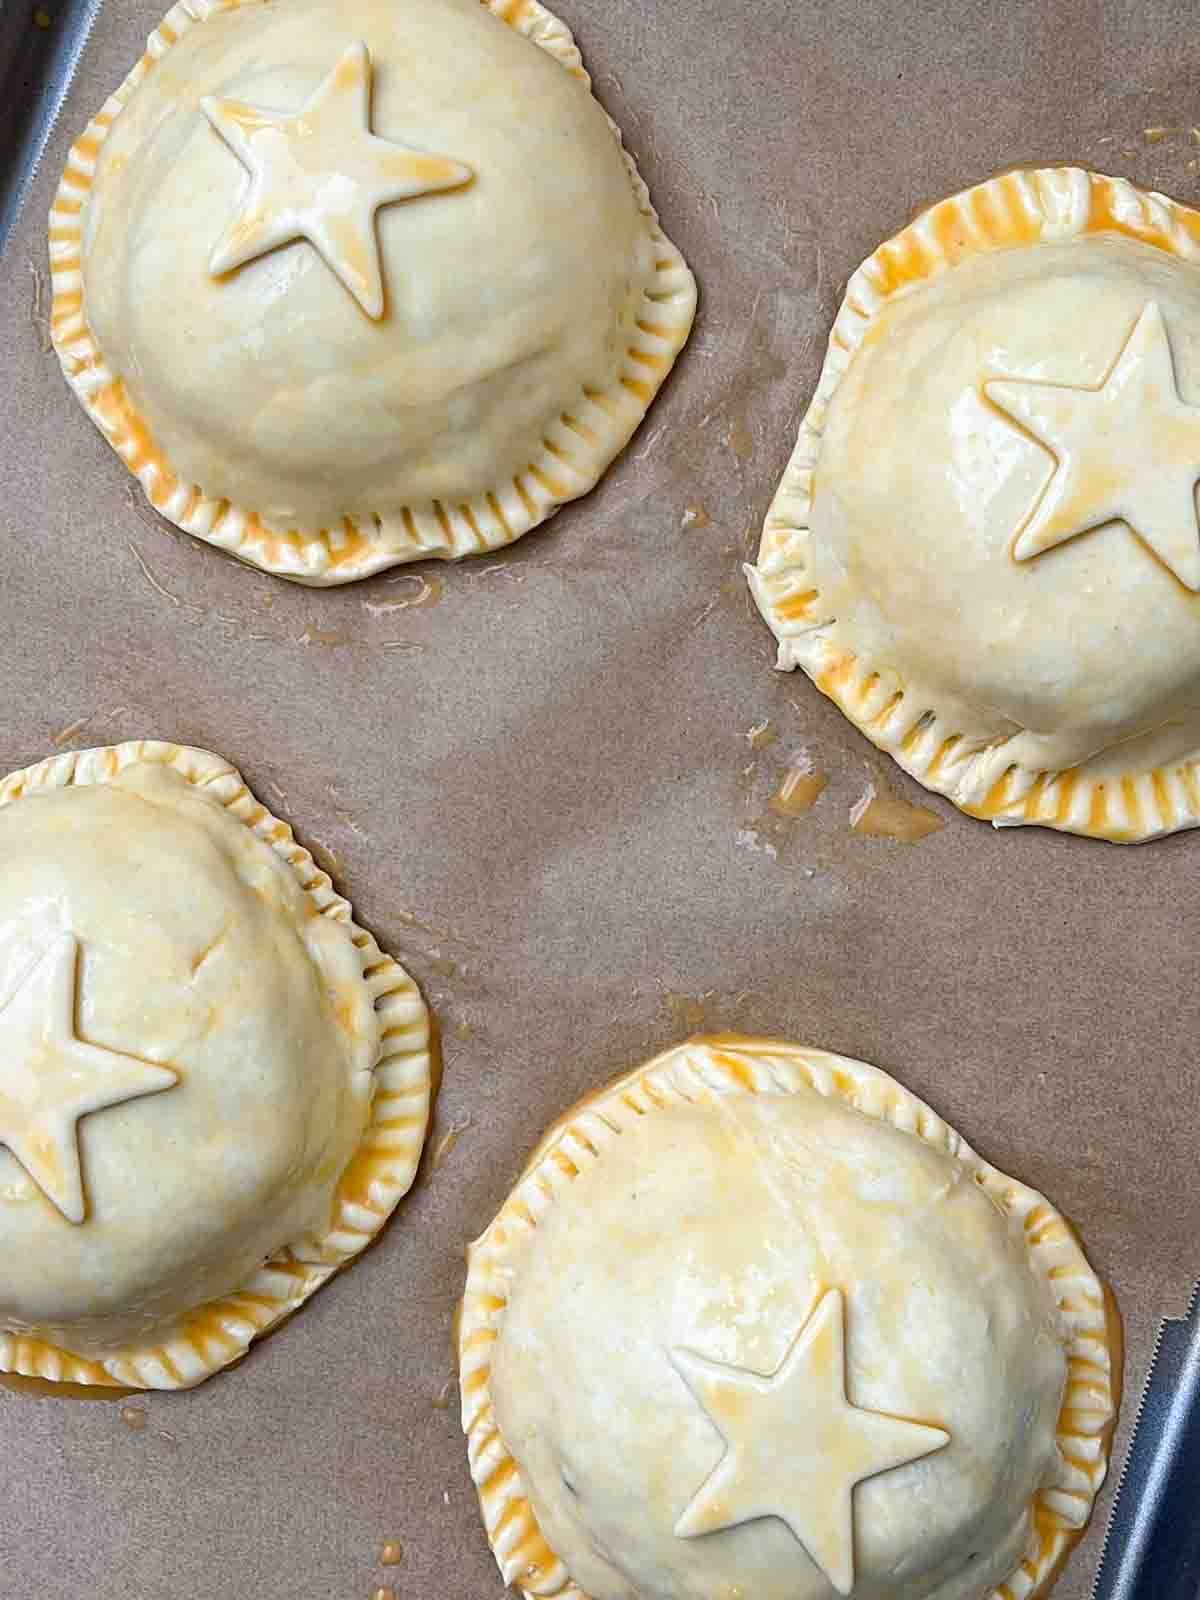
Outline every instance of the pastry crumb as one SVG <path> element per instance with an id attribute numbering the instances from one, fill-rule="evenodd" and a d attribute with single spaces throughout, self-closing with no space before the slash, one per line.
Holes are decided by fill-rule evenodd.
<path id="1" fill-rule="evenodd" d="M 873 784 L 869 784 L 850 810 L 850 821 L 852 830 L 866 837 L 885 838 L 904 843 L 914 843 L 942 829 L 945 821 L 929 808 L 913 804 L 897 797 L 879 794 Z"/>
<path id="2" fill-rule="evenodd" d="M 774 725 L 770 719 L 763 719 L 750 727 L 745 736 L 751 748 L 758 750 L 765 749 L 777 741 L 778 733 Z"/>
<path id="3" fill-rule="evenodd" d="M 431 1158 L 431 1171 L 436 1172 L 441 1168 L 452 1153 L 463 1133 L 472 1126 L 472 1118 L 468 1116 L 461 1123 L 450 1126 L 433 1147 Z"/>

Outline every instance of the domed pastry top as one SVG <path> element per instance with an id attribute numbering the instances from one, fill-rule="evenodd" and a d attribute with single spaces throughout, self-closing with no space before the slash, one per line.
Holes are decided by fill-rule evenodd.
<path id="1" fill-rule="evenodd" d="M 416 1174 L 431 1097 L 427 1013 L 412 980 L 352 920 L 351 911 L 286 828 L 257 803 L 231 766 L 206 752 L 142 742 L 54 758 L 0 783 L 0 1371 L 78 1383 L 166 1388 L 195 1384 L 243 1353 L 250 1341 L 294 1309 L 377 1232 Z"/>
<path id="2" fill-rule="evenodd" d="M 833 1600 L 968 1600 L 1042 1593 L 1086 1521 L 1105 1472 L 1118 1381 L 1105 1296 L 1067 1224 L 1042 1197 L 987 1165 L 928 1108 L 880 1070 L 819 1051 L 730 1036 L 689 1041 L 586 1099 L 548 1133 L 491 1226 L 472 1248 L 458 1335 L 464 1426 L 486 1526 L 505 1580 L 529 1595 L 599 1600 Z"/>
<path id="3" fill-rule="evenodd" d="M 798 444 L 770 511 L 749 585 L 779 642 L 779 666 L 801 666 L 872 740 L 927 786 L 996 824 L 1036 823 L 1125 842 L 1200 823 L 1200 526 L 1195 505 L 1200 449 L 1200 214 L 1118 180 L 1068 168 L 1011 173 L 941 202 L 876 251 L 851 278 Z"/>
<path id="4" fill-rule="evenodd" d="M 334 584 L 425 556 L 456 557 L 508 543 L 593 485 L 636 428 L 686 339 L 695 309 L 695 280 L 660 228 L 641 179 L 596 99 L 568 30 L 532 0 L 192 0 L 174 7 L 151 37 L 146 54 L 72 149 L 51 217 L 52 334 L 65 373 L 82 402 L 164 516 L 251 562 L 305 583 Z"/>

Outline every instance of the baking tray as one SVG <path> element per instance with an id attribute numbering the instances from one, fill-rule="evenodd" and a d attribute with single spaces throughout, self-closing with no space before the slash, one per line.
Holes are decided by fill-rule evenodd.
<path id="1" fill-rule="evenodd" d="M 0 167 L 0 250 L 12 231 L 100 7 L 102 0 L 48 0 L 48 4 L 34 4 L 19 0 L 0 0 L 0 151 L 5 152 Z"/>
<path id="2" fill-rule="evenodd" d="M 150 511 L 65 388 L 48 345 L 44 220 L 69 142 L 139 54 L 160 0 L 107 0 L 88 36 L 92 5 L 44 0 L 51 27 L 37 28 L 28 0 L 0 8 L 3 204 L 28 189 L 1 259 L 0 762 L 6 770 L 55 750 L 153 734 L 213 748 L 237 763 L 264 800 L 294 823 L 377 934 L 419 978 L 443 1028 L 446 1071 L 424 1174 L 380 1243 L 238 1367 L 191 1393 L 98 1404 L 0 1394 L 0 1600 L 352 1599 L 388 1582 L 401 1594 L 485 1600 L 502 1592 L 478 1520 L 451 1392 L 450 1324 L 468 1240 L 487 1223 L 544 1123 L 608 1076 L 700 1027 L 723 1025 L 824 1045 L 894 1070 L 997 1163 L 1044 1190 L 1073 1217 L 1126 1314 L 1128 1393 L 1139 1393 L 1160 1317 L 1182 1315 L 1197 1269 L 1200 1211 L 1195 1120 L 1200 836 L 1123 849 L 1032 829 L 999 835 L 915 789 L 798 676 L 780 676 L 740 576 L 813 384 L 840 286 L 863 256 L 923 203 L 1015 163 L 1075 160 L 1196 200 L 1200 34 L 1187 3 L 812 3 L 807 0 L 562 0 L 559 6 L 702 288 L 693 343 L 629 450 L 597 491 L 507 552 L 448 568 L 426 565 L 333 593 L 294 589 L 173 531 Z M 916 845 L 862 834 L 849 821 L 869 787 L 931 807 L 945 825 Z M 830 782 L 808 815 L 785 823 L 766 804 L 789 760 L 803 750 Z M 1055 1595 L 1084 1600 L 1095 1574 L 1106 1503 Z M 400 1568 L 376 1565 L 385 1539 L 404 1542 Z"/>

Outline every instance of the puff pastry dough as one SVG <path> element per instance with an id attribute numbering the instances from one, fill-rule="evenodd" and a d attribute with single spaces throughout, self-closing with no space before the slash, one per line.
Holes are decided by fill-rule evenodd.
<path id="1" fill-rule="evenodd" d="M 833 1600 L 1012 1600 L 1042 1593 L 1084 1525 L 1105 1472 L 1120 1369 L 1106 1297 L 1067 1223 L 1041 1196 L 990 1167 L 930 1109 L 879 1069 L 825 1052 L 733 1035 L 691 1040 L 581 1103 L 547 1134 L 497 1218 L 471 1249 L 458 1337 L 464 1427 L 486 1527 L 504 1578 L 528 1596 L 600 1600 Z"/>
<path id="2" fill-rule="evenodd" d="M 1200 459 L 1200 213 L 1121 181 L 1070 167 L 1009 173 L 938 204 L 877 250 L 854 274 L 835 322 L 823 371 L 748 575 L 754 597 L 779 641 L 779 667 L 801 667 L 871 739 L 924 784 L 995 824 L 1034 823 L 1117 841 L 1137 841 L 1200 823 L 1200 538 L 1195 495 Z"/>
<path id="3" fill-rule="evenodd" d="M 150 37 L 145 55 L 73 147 L 50 219 L 53 337 L 67 380 L 157 509 L 179 526 L 262 567 L 308 584 L 338 584 L 419 557 L 457 557 L 507 544 L 593 485 L 636 428 L 686 339 L 695 309 L 695 280 L 661 231 L 645 187 L 596 99 L 568 29 L 531 0 L 182 0 Z"/>
<path id="4" fill-rule="evenodd" d="M 415 1176 L 430 1107 L 428 1014 L 412 979 L 352 920 L 352 911 L 285 826 L 254 799 L 234 768 L 207 752 L 147 741 L 56 757 L 0 782 L 0 1370 L 54 1381 L 150 1388 L 190 1387 L 242 1354 L 253 1339 L 296 1308 L 378 1231 Z"/>

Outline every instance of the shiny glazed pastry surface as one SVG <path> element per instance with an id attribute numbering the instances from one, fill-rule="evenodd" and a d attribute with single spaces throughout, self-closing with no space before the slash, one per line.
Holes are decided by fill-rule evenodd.
<path id="1" fill-rule="evenodd" d="M 801 666 L 870 737 L 922 781 L 972 813 L 1002 824 L 1033 822 L 1116 840 L 1144 838 L 1200 822 L 1200 536 L 1195 493 L 1200 454 L 1200 213 L 1076 168 L 1010 174 L 939 204 L 878 250 L 851 279 L 800 440 L 767 521 L 750 588 L 779 641 L 779 666 Z"/>
<path id="2" fill-rule="evenodd" d="M 50 222 L 54 339 L 67 379 L 159 509 L 182 527 L 300 582 L 337 583 L 420 556 L 460 556 L 508 542 L 593 485 L 640 420 L 686 338 L 695 305 L 695 282 L 662 231 L 617 131 L 593 96 L 569 32 L 539 5 L 461 0 L 212 0 L 174 8 L 151 39 L 148 52 L 73 149 Z"/>
<path id="3" fill-rule="evenodd" d="M 375 1232 L 411 1181 L 420 1149 L 429 1098 L 428 1022 L 412 981 L 350 920 L 350 911 L 286 829 L 255 801 L 231 767 L 205 752 L 148 743 L 59 757 L 0 785 L 0 1370 L 69 1381 L 171 1387 L 193 1383 L 243 1352 L 250 1339 L 295 1306 Z"/>
<path id="4" fill-rule="evenodd" d="M 1065 1220 L 1042 1197 L 987 1165 L 927 1107 L 878 1069 L 816 1050 L 729 1036 L 690 1041 L 583 1102 L 549 1133 L 491 1227 L 473 1247 L 459 1333 L 464 1422 L 485 1521 L 505 1579 L 530 1595 L 589 1595 L 594 1600 L 724 1600 L 738 1594 L 772 1600 L 982 1600 L 1023 1574 L 1022 1595 L 1043 1591 L 1085 1521 L 1104 1474 L 1118 1380 L 1103 1291 Z"/>

